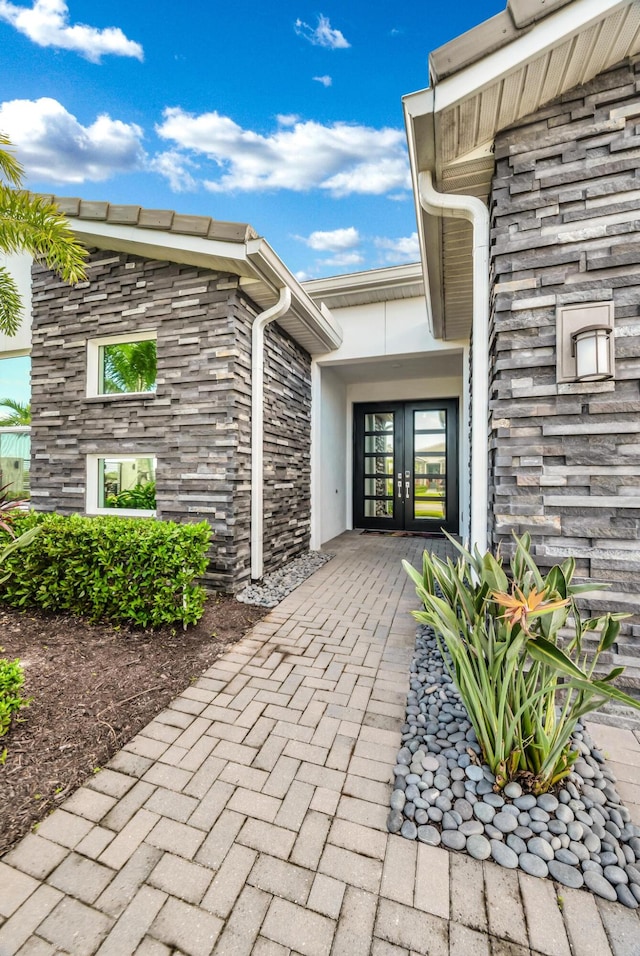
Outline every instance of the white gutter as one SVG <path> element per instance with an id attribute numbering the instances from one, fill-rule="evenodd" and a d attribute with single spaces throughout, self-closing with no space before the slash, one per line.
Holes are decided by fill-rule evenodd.
<path id="1" fill-rule="evenodd" d="M 280 289 L 278 303 L 256 316 L 252 326 L 252 417 L 251 422 L 252 442 L 251 465 L 251 578 L 256 581 L 262 578 L 264 569 L 263 550 L 264 476 L 263 472 L 264 448 L 264 330 L 267 324 L 283 316 L 291 307 L 291 290 L 287 285 Z"/>
<path id="2" fill-rule="evenodd" d="M 476 545 L 482 554 L 487 548 L 488 502 L 488 441 L 489 385 L 488 365 L 489 341 L 489 213 L 484 203 L 478 197 L 439 193 L 433 186 L 431 170 L 418 173 L 418 192 L 421 206 L 429 215 L 463 218 L 470 222 L 473 228 L 472 251 L 473 286 L 471 369 L 472 379 L 471 402 L 471 506 L 469 535 L 471 548 Z"/>

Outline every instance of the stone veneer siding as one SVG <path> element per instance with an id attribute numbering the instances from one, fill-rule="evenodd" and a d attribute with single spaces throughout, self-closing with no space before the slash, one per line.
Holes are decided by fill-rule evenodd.
<path id="1" fill-rule="evenodd" d="M 264 555 L 265 571 L 272 571 L 309 548 L 310 538 L 310 488 L 311 380 L 310 359 L 307 353 L 275 324 L 270 324 L 265 331 L 264 494 Z"/>
<path id="2" fill-rule="evenodd" d="M 160 518 L 182 521 L 208 520 L 214 532 L 208 584 L 226 590 L 237 590 L 250 577 L 251 353 L 251 324 L 258 309 L 238 287 L 237 277 L 195 267 L 101 250 L 91 252 L 88 281 L 70 289 L 47 270 L 33 266 L 32 433 L 32 501 L 38 510 L 83 514 L 85 507 L 87 454 L 154 453 L 157 459 L 157 513 Z M 150 329 L 157 330 L 157 394 L 143 397 L 86 398 L 86 356 L 88 339 Z M 281 418 L 277 449 L 266 439 L 265 468 L 269 481 L 282 470 L 282 443 L 295 441 L 296 448 L 310 442 L 309 408 L 280 413 L 283 400 L 298 396 L 310 379 L 310 359 L 276 326 L 269 331 L 268 375 L 265 385 L 265 418 L 277 411 Z M 278 486 L 278 499 L 265 523 L 265 548 L 268 567 L 275 567 L 308 545 L 309 507 L 309 469 L 290 470 L 286 464 L 287 483 Z M 286 380 L 293 366 L 293 386 Z"/>
<path id="3" fill-rule="evenodd" d="M 587 604 L 596 611 L 607 609 L 637 612 L 640 600 L 640 174 L 640 63 L 636 61 L 602 74 L 584 87 L 573 90 L 496 138 L 496 167 L 491 200 L 493 285 L 490 387 L 491 508 L 493 541 L 509 551 L 511 532 L 531 531 L 536 559 L 545 567 L 573 553 L 581 577 L 610 583 L 610 593 Z M 616 381 L 556 385 L 556 309 L 559 305 L 613 299 L 615 306 Z M 617 653 L 633 665 L 622 680 L 640 689 L 640 626 L 637 614 L 621 635 Z"/>

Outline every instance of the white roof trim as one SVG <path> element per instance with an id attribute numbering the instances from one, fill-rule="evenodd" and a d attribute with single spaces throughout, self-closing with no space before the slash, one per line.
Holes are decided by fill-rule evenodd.
<path id="1" fill-rule="evenodd" d="M 630 6 L 636 0 L 576 0 L 541 20 L 523 34 L 505 46 L 436 84 L 434 88 L 434 109 L 436 113 L 448 108 L 492 85 L 496 80 L 521 67 L 541 54 L 583 31 L 587 27 L 619 9 Z"/>
<path id="2" fill-rule="evenodd" d="M 312 355 L 325 353 L 339 347 L 343 337 L 340 325 L 327 309 L 322 309 L 313 301 L 264 239 L 250 239 L 244 242 L 218 240 L 160 230 L 156 231 L 135 226 L 112 224 L 104 221 L 69 218 L 69 225 L 80 240 L 89 246 L 130 253 L 154 259 L 178 262 L 230 273 L 240 277 L 240 282 L 261 309 L 268 308 L 278 300 L 280 288 L 288 287 L 292 294 L 292 306 L 288 313 L 277 323 Z"/>

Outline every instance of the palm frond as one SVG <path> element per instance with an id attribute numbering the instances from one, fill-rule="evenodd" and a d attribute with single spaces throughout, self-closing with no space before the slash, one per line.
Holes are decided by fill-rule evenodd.
<path id="1" fill-rule="evenodd" d="M 9 138 L 4 133 L 0 132 L 0 174 L 4 180 L 12 186 L 17 188 L 21 186 L 23 172 L 23 168 L 13 153 L 3 148 L 11 145 Z"/>
<path id="2" fill-rule="evenodd" d="M 85 260 L 88 253 L 78 242 L 64 217 L 59 211 L 56 205 L 45 198 L 33 195 L 23 190 L 14 190 L 0 183 L 0 250 L 10 253 L 26 251 L 36 258 L 40 258 L 67 283 L 74 284 L 86 278 Z"/>
<path id="3" fill-rule="evenodd" d="M 12 414 L 6 415 L 0 419 L 0 427 L 10 427 L 31 425 L 31 407 L 30 403 L 22 403 L 17 400 L 9 398 L 4 398 L 0 400 L 0 409 L 5 408 L 11 410 Z"/>
<path id="4" fill-rule="evenodd" d="M 8 335 L 15 335 L 20 325 L 22 314 L 22 303 L 15 280 L 5 267 L 0 266 L 0 331 Z"/>

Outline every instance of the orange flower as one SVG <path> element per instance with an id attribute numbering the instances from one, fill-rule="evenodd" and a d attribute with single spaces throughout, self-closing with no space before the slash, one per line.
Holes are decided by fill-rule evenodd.
<path id="1" fill-rule="evenodd" d="M 492 598 L 499 606 L 506 608 L 503 616 L 512 627 L 518 624 L 525 630 L 529 630 L 527 626 L 529 617 L 536 617 L 556 610 L 569 604 L 570 599 L 559 599 L 552 601 L 545 601 L 545 592 L 538 592 L 534 585 L 527 597 L 519 588 L 515 587 L 513 594 L 502 592 L 492 592 Z"/>

